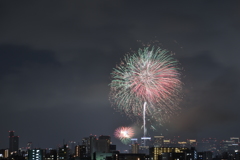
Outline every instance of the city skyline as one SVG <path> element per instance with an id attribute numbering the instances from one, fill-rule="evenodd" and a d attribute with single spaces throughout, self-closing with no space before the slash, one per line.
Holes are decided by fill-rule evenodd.
<path id="1" fill-rule="evenodd" d="M 189 147 L 193 141 L 197 151 L 206 151 L 208 150 L 203 150 L 199 148 L 199 144 L 209 142 L 209 140 L 214 140 L 218 144 L 222 143 L 235 144 L 239 147 L 240 142 L 240 140 L 239 142 L 240 137 L 237 136 L 225 137 L 225 139 L 218 139 L 214 137 L 205 137 L 200 139 L 194 138 L 184 138 L 179 136 L 153 135 L 152 136 L 146 137 L 140 136 L 142 137 L 137 137 L 133 136 L 128 142 L 129 143 L 122 143 L 125 145 L 121 149 L 114 143 L 110 140 L 110 141 L 112 145 L 116 145 L 116 150 L 120 152 L 121 153 L 129 152 L 131 145 L 132 144 L 136 143 L 141 146 L 145 146 L 146 144 L 141 141 L 146 138 L 147 139 L 151 141 L 152 142 L 147 144 L 150 146 L 155 146 L 155 139 L 162 139 L 163 146 L 160 147 Z M 14 135 L 15 131 L 9 131 L 9 135 L 8 138 L 9 142 L 8 146 L 1 148 L 0 149 L 7 149 L 10 151 L 8 152 L 15 151 L 17 147 L 20 150 L 25 151 L 29 149 L 48 149 L 46 150 L 57 149 L 63 147 L 66 145 L 72 150 L 75 146 L 80 145 L 85 145 L 86 142 L 84 142 L 85 139 L 91 137 L 96 137 L 94 138 L 98 139 L 101 137 L 110 137 L 110 139 L 114 138 L 114 135 L 113 137 L 108 135 L 87 135 L 79 139 L 79 141 L 62 139 L 62 142 L 59 143 L 55 146 L 48 146 L 42 147 L 38 145 L 40 144 L 36 144 L 33 142 L 27 142 L 26 141 L 25 146 L 19 146 L 19 136 Z M 17 141 L 15 147 L 13 147 L 13 138 L 17 138 Z"/>
<path id="2" fill-rule="evenodd" d="M 143 133 L 142 124 L 137 124 L 126 116 L 115 111 L 109 100 L 111 76 L 110 74 L 126 53 L 132 50 L 136 51 L 148 42 L 157 40 L 160 46 L 170 51 L 179 62 L 182 69 L 181 80 L 184 84 L 182 94 L 184 95 L 179 106 L 180 110 L 177 116 L 170 117 L 168 122 L 161 124 L 153 124 L 146 120 L 148 135 L 178 135 L 182 137 L 197 138 L 201 139 L 208 136 L 220 139 L 225 137 L 240 136 L 239 122 L 240 72 L 239 54 L 240 46 L 239 1 L 233 1 L 208 1 L 182 2 L 178 1 L 164 2 L 150 2 L 140 1 L 136 2 L 118 1 L 110 2 L 105 0 L 92 2 L 86 1 L 62 1 L 54 2 L 32 1 L 20 2 L 0 1 L 0 19 L 2 23 L 0 27 L 0 97 L 1 114 L 0 149 L 8 146 L 7 131 L 14 130 L 19 137 L 19 146 L 23 146 L 28 142 L 32 142 L 44 148 L 57 145 L 63 140 L 75 141 L 91 134 L 96 135 L 109 135 L 120 150 L 126 146 L 113 136 L 115 129 L 122 126 L 134 128 L 135 135 L 141 137 Z"/>

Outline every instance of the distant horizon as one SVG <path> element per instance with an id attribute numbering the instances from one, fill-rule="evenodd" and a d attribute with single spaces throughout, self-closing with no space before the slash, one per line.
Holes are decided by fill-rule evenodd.
<path id="1" fill-rule="evenodd" d="M 154 135 L 152 136 L 148 136 L 146 137 L 151 137 L 151 141 L 153 140 L 154 136 L 164 136 L 164 138 L 166 138 L 172 140 L 172 138 L 177 137 L 181 138 L 179 139 L 181 140 L 177 142 L 180 142 L 186 140 L 185 142 L 187 142 L 187 140 L 196 140 L 198 143 L 198 140 L 209 139 L 215 139 L 220 142 L 221 141 L 226 141 L 231 139 L 230 138 L 239 138 L 240 140 L 240 135 L 239 137 L 235 136 L 233 136 L 229 137 L 229 139 L 223 139 L 219 141 L 219 139 L 218 138 L 210 137 L 196 138 L 192 138 L 188 139 L 179 137 L 181 136 L 177 136 L 165 137 L 167 136 L 161 135 Z M 50 149 L 48 148 L 57 149 L 65 145 L 71 144 L 69 142 L 73 141 L 71 140 L 67 141 L 67 143 L 64 142 L 67 140 L 63 139 L 62 140 L 62 146 L 61 143 L 58 144 L 59 146 L 55 148 L 53 147 L 43 147 L 37 146 L 39 147 L 34 147 L 34 142 L 29 141 L 25 144 L 27 145 L 27 143 L 31 142 L 32 146 L 33 144 L 32 148 L 45 149 Z M 88 136 L 82 137 L 82 139 L 84 138 L 88 138 L 90 136 L 96 136 L 98 139 L 98 137 L 103 135 L 104 137 L 105 135 L 106 134 L 102 134 L 98 136 L 93 134 L 91 134 Z M 138 142 L 139 140 L 140 142 L 142 137 L 133 137 L 129 139 L 136 138 L 137 138 Z M 75 146 L 78 145 L 82 145 L 82 141 L 81 144 L 77 144 L 80 142 L 74 141 L 75 142 L 76 142 Z M 130 147 L 129 146 L 130 142 L 128 145 L 122 144 L 122 146 Z M 0 148 L 1 149 L 8 149 L 8 146 L 4 148 Z M 18 147 L 21 148 L 25 148 L 23 145 L 22 147 Z M 127 149 L 120 149 L 124 151 Z M 112 144 L 112 145 L 116 145 L 117 148 L 117 145 L 116 144 Z M 109 137 L 111 137 L 111 141 L 112 140 L 112 136 Z M 107 135 L 105 136 L 109 136 L 109 135 Z M 20 137 L 19 139 L 20 142 Z M 21 136 L 17 136 L 19 137 Z"/>

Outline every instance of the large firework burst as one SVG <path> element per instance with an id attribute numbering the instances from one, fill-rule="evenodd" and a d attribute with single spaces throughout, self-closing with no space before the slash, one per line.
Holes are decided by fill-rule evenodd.
<path id="1" fill-rule="evenodd" d="M 120 127 L 116 129 L 114 135 L 116 138 L 120 139 L 122 143 L 127 144 L 129 143 L 131 139 L 134 135 L 134 132 L 132 128 L 130 127 Z"/>
<path id="2" fill-rule="evenodd" d="M 182 86 L 180 79 L 180 70 L 178 67 L 178 61 L 174 59 L 170 53 L 164 49 L 151 47 L 146 47 L 142 49 L 140 48 L 138 52 L 126 55 L 119 65 L 114 68 L 111 74 L 112 80 L 110 84 L 111 90 L 110 95 L 110 99 L 116 109 L 123 112 L 129 116 L 141 117 L 143 112 L 143 104 L 147 104 L 146 107 L 146 115 L 159 122 L 163 122 L 168 119 L 169 115 L 174 114 L 178 108 L 178 103 Z"/>

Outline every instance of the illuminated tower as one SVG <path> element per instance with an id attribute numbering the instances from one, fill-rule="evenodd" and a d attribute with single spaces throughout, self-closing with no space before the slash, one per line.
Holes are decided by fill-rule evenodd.
<path id="1" fill-rule="evenodd" d="M 138 143 L 138 139 L 136 138 L 131 138 L 131 144 L 133 144 Z"/>
<path id="2" fill-rule="evenodd" d="M 9 131 L 9 153 L 10 155 L 14 154 L 18 154 L 19 144 L 19 136 L 14 136 L 14 131 Z"/>

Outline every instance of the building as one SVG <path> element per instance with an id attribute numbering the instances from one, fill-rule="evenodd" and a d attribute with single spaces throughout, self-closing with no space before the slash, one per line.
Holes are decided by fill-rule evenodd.
<path id="1" fill-rule="evenodd" d="M 3 158 L 7 158 L 9 155 L 9 150 L 7 149 L 1 149 L 0 152 L 0 159 Z"/>
<path id="2" fill-rule="evenodd" d="M 222 145 L 223 143 L 223 146 L 222 147 L 221 146 L 217 139 L 215 138 L 211 138 L 211 137 L 209 138 L 205 138 L 200 141 L 197 142 L 197 147 L 196 145 L 197 150 L 202 152 L 205 151 L 211 151 L 213 154 L 213 156 L 216 156 L 220 154 L 220 152 L 221 148 L 224 150 L 227 149 L 223 147 L 225 147 L 224 144 L 224 141 L 221 142 Z"/>
<path id="3" fill-rule="evenodd" d="M 82 145 L 86 146 L 86 153 L 87 157 L 93 157 L 93 153 L 96 152 L 96 143 L 97 139 L 96 136 L 90 135 L 91 136 L 82 139 Z"/>
<path id="4" fill-rule="evenodd" d="M 110 136 L 106 136 L 103 135 L 99 136 L 99 137 L 96 142 L 96 151 L 105 153 L 109 153 L 110 151 L 111 138 Z"/>
<path id="5" fill-rule="evenodd" d="M 152 145 L 151 142 L 151 137 L 141 137 L 141 146 L 151 146 Z"/>
<path id="6" fill-rule="evenodd" d="M 19 145 L 19 136 L 15 136 L 14 133 L 14 131 L 9 131 L 9 155 L 14 155 L 12 154 L 17 155 L 18 155 Z"/>
<path id="7" fill-rule="evenodd" d="M 32 150 L 28 150 L 28 160 L 45 160 L 45 150 L 43 149 L 30 149 Z"/>
<path id="8" fill-rule="evenodd" d="M 74 154 L 76 142 L 74 141 L 68 141 L 69 151 L 72 156 Z"/>
<path id="9" fill-rule="evenodd" d="M 116 145 L 111 144 L 110 147 L 110 152 L 112 152 L 116 151 Z"/>
<path id="10" fill-rule="evenodd" d="M 139 144 L 137 143 L 133 144 L 131 146 L 131 153 L 132 153 L 136 154 L 139 153 Z"/>
<path id="11" fill-rule="evenodd" d="M 75 146 L 75 157 L 86 158 L 87 156 L 86 150 L 86 146 L 84 145 L 79 145 Z"/>
<path id="12" fill-rule="evenodd" d="M 211 151 L 205 151 L 203 152 L 198 152 L 198 158 L 196 159 L 205 160 L 212 160 L 212 155 L 213 155 Z"/>
<path id="13" fill-rule="evenodd" d="M 139 153 L 142 153 L 148 155 L 149 153 L 149 149 L 151 145 L 152 147 L 152 144 L 151 137 L 141 137 L 141 145 L 139 147 Z"/>
<path id="14" fill-rule="evenodd" d="M 171 147 L 172 143 L 171 145 L 171 140 L 169 139 L 164 139 L 163 142 L 163 147 Z"/>
<path id="15" fill-rule="evenodd" d="M 151 147 L 149 150 L 150 154 L 149 152 L 150 157 L 153 157 L 153 160 L 159 160 L 163 158 L 164 157 L 170 159 L 169 157 L 177 156 L 185 158 L 186 156 L 186 154 L 182 155 L 184 154 L 178 154 L 181 153 L 185 153 L 189 150 L 188 148 L 168 147 Z"/>
<path id="16" fill-rule="evenodd" d="M 153 145 L 155 147 L 163 147 L 163 146 L 164 142 L 163 144 L 164 136 L 154 136 Z"/>
<path id="17" fill-rule="evenodd" d="M 48 160 L 57 160 L 58 154 L 57 155 L 57 150 L 53 149 L 49 149 L 49 150 L 45 155 L 45 159 Z"/>
<path id="18" fill-rule="evenodd" d="M 68 160 L 69 158 L 69 150 L 68 145 L 64 145 L 63 147 L 59 148 L 58 153 L 59 159 L 64 160 Z"/>
<path id="19" fill-rule="evenodd" d="M 112 153 L 98 152 L 98 151 L 94 153 L 93 158 L 95 160 L 106 160 L 107 158 L 112 159 L 113 159 L 113 153 Z"/>

